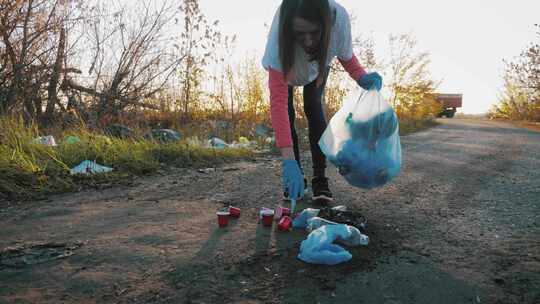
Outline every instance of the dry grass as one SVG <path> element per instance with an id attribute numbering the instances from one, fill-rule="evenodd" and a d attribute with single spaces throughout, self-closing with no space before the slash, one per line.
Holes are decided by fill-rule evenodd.
<path id="1" fill-rule="evenodd" d="M 35 125 L 25 125 L 21 119 L 3 118 L 0 121 L 0 199 L 21 200 L 47 196 L 48 194 L 75 190 L 82 184 L 93 184 L 106 183 L 126 179 L 130 176 L 150 174 L 163 167 L 190 167 L 216 165 L 232 159 L 240 159 L 252 156 L 252 151 L 245 149 L 216 149 L 205 147 L 192 140 L 183 140 L 178 142 L 165 144 L 143 139 L 123 139 L 113 138 L 84 129 L 54 132 L 59 143 L 55 148 L 37 143 L 33 140 L 41 134 Z M 93 160 L 100 164 L 114 168 L 113 172 L 84 178 L 69 175 L 69 170 L 84 160 Z M 75 136 L 81 140 L 72 144 L 63 140 L 68 136 Z"/>

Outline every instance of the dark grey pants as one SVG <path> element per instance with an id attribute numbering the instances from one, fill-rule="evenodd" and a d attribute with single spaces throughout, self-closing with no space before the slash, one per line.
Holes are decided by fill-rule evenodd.
<path id="1" fill-rule="evenodd" d="M 323 96 L 328 75 L 328 69 L 327 69 L 323 83 L 320 87 L 316 87 L 316 80 L 308 84 L 303 87 L 304 110 L 308 123 L 309 139 L 313 165 L 313 171 L 314 177 L 325 177 L 326 159 L 319 146 L 318 142 L 327 125 L 322 104 Z M 298 142 L 298 136 L 295 127 L 295 111 L 293 103 L 293 91 L 294 87 L 289 86 L 288 91 L 288 112 L 295 157 L 301 168 L 300 157 Z"/>

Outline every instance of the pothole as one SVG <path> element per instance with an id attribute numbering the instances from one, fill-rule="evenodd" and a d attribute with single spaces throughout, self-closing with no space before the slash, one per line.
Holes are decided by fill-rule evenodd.
<path id="1" fill-rule="evenodd" d="M 27 266 L 65 258 L 75 254 L 75 251 L 83 245 L 81 242 L 69 243 L 50 243 L 39 243 L 25 244 L 20 246 L 8 248 L 0 251 L 0 269 L 5 268 L 19 268 Z"/>

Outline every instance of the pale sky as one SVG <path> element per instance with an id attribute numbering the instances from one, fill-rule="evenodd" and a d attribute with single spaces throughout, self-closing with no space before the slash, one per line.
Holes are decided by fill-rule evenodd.
<path id="1" fill-rule="evenodd" d="M 534 24 L 540 22 L 540 0 L 456 0 L 448 1 L 408 0 L 404 1 L 390 0 L 367 1 L 363 0 L 336 0 L 357 17 L 356 26 L 353 36 L 360 33 L 371 34 L 377 43 L 377 53 L 379 57 L 387 57 L 385 45 L 389 34 L 412 33 L 418 41 L 418 50 L 429 52 L 431 56 L 431 71 L 435 79 L 442 80 L 439 91 L 443 93 L 462 93 L 464 106 L 461 112 L 468 113 L 484 113 L 496 101 L 502 86 L 503 59 L 513 59 L 533 41 L 538 41 Z M 272 17 L 281 0 L 200 0 L 201 11 L 211 20 L 219 19 L 222 32 L 228 35 L 236 34 L 238 41 L 237 48 L 239 55 L 248 53 L 262 56 L 264 50 L 268 29 L 263 25 L 271 23 Z"/>

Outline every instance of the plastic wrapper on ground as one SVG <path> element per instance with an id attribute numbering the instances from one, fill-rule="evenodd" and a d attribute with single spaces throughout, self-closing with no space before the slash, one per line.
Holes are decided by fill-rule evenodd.
<path id="1" fill-rule="evenodd" d="M 302 242 L 300 248 L 300 253 L 298 254 L 298 258 L 303 261 L 308 263 L 330 265 L 334 265 L 348 261 L 352 258 L 351 253 L 341 246 L 333 243 L 337 241 L 353 246 L 363 244 L 367 244 L 366 239 L 368 240 L 367 236 L 363 235 L 354 227 L 342 224 L 338 224 L 336 225 L 325 225 L 313 231 L 309 234 L 307 239 Z"/>
<path id="2" fill-rule="evenodd" d="M 70 174 L 74 175 L 76 174 L 80 174 L 85 175 L 89 174 L 104 173 L 109 172 L 113 170 L 113 168 L 108 167 L 100 165 L 95 162 L 89 160 L 85 160 L 75 167 L 71 169 L 70 170 Z"/>

